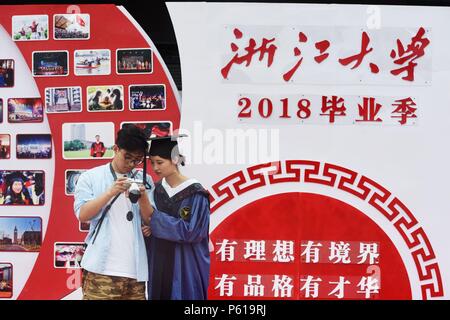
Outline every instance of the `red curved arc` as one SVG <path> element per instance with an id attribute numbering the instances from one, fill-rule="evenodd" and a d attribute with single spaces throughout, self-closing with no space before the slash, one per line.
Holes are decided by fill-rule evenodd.
<path id="1" fill-rule="evenodd" d="M 153 53 L 153 70 L 152 74 L 120 75 L 116 74 L 116 50 L 120 48 L 150 48 L 155 51 L 133 23 L 113 4 L 106 5 L 79 5 L 81 12 L 90 14 L 90 32 L 91 36 L 89 40 L 70 40 L 62 41 L 53 39 L 53 14 L 65 14 L 69 5 L 39 5 L 2 6 L 0 22 L 11 35 L 11 21 L 13 15 L 23 15 L 44 14 L 49 16 L 49 40 L 28 42 L 16 42 L 31 71 L 32 69 L 32 51 L 69 50 L 69 75 L 65 77 L 43 77 L 35 78 L 41 97 L 45 98 L 45 87 L 56 87 L 78 86 L 82 87 L 83 112 L 71 114 L 47 114 L 55 152 L 55 171 L 52 201 L 47 229 L 40 252 L 30 276 L 18 298 L 23 299 L 61 299 L 79 287 L 79 270 L 54 269 L 54 242 L 83 242 L 86 234 L 79 231 L 78 222 L 73 212 L 73 197 L 65 195 L 65 169 L 89 169 L 106 163 L 111 160 L 66 160 L 62 158 L 62 124 L 69 122 L 113 122 L 117 133 L 122 122 L 138 122 L 142 121 L 155 122 L 172 121 L 172 130 L 178 129 L 180 120 L 180 109 L 173 88 L 163 67 L 163 61 L 159 61 L 157 55 Z M 74 75 L 73 51 L 84 49 L 109 49 L 111 53 L 111 75 L 81 76 Z M 155 111 L 130 111 L 128 97 L 129 85 L 139 85 L 142 84 L 163 84 L 166 89 L 166 109 Z M 123 85 L 124 89 L 123 105 L 124 109 L 120 112 L 87 112 L 87 87 L 97 85 Z"/>

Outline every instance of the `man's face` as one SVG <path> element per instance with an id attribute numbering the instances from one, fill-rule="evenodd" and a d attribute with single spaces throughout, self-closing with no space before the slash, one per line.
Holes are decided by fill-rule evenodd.
<path id="1" fill-rule="evenodd" d="M 115 146 L 114 148 L 116 161 L 115 163 L 122 172 L 128 172 L 130 171 L 143 162 L 144 154 L 144 152 L 128 151 Z"/>
<path id="2" fill-rule="evenodd" d="M 97 142 L 101 141 L 100 140 L 100 136 L 98 135 L 95 137 Z"/>

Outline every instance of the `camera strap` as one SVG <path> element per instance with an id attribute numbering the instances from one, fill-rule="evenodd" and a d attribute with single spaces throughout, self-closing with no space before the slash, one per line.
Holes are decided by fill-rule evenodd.
<path id="1" fill-rule="evenodd" d="M 112 205 L 117 199 L 120 195 L 120 192 L 119 194 L 115 196 L 111 202 L 104 208 L 100 219 L 94 230 L 94 237 L 92 243 L 93 245 L 102 225 L 104 219 L 107 213 L 110 209 Z M 113 177 L 114 181 L 118 180 L 117 179 L 117 176 L 112 166 L 112 163 L 109 164 L 110 171 Z M 135 173 L 134 174 L 133 172 L 132 177 L 134 177 Z"/>

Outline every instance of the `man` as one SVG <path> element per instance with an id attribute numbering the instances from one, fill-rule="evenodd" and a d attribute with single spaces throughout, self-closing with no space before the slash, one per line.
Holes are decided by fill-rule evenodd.
<path id="1" fill-rule="evenodd" d="M 134 168 L 142 162 L 147 145 L 146 137 L 142 130 L 134 126 L 127 126 L 119 131 L 113 148 L 114 156 L 112 162 L 92 169 L 82 173 L 75 188 L 74 212 L 81 223 L 91 222 L 88 235 L 85 241 L 87 246 L 81 264 L 83 271 L 82 291 L 84 300 L 98 299 L 112 299 L 145 300 L 145 283 L 148 279 L 148 268 L 146 250 L 141 227 L 141 215 L 148 216 L 151 209 L 149 198 L 153 183 L 150 176 L 147 176 L 148 185 L 147 191 L 141 184 L 139 190 L 141 195 L 137 203 L 131 203 L 127 195 L 130 184 L 126 179 L 131 178 L 142 180 L 142 172 L 137 172 Z M 103 215 L 106 206 L 112 203 L 109 209 Z"/>
<path id="2" fill-rule="evenodd" d="M 100 135 L 96 135 L 95 138 L 96 138 L 96 142 L 91 143 L 90 154 L 93 157 L 103 157 L 106 151 L 106 149 L 103 142 L 100 141 Z"/>

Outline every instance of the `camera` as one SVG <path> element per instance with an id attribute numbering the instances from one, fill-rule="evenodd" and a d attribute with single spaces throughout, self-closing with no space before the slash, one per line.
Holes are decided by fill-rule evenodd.
<path id="1" fill-rule="evenodd" d="M 125 181 L 130 185 L 128 189 L 129 194 L 129 198 L 132 203 L 136 203 L 139 199 L 141 195 L 140 193 L 139 186 L 143 184 L 143 182 L 144 181 L 131 178 L 129 178 Z"/>

